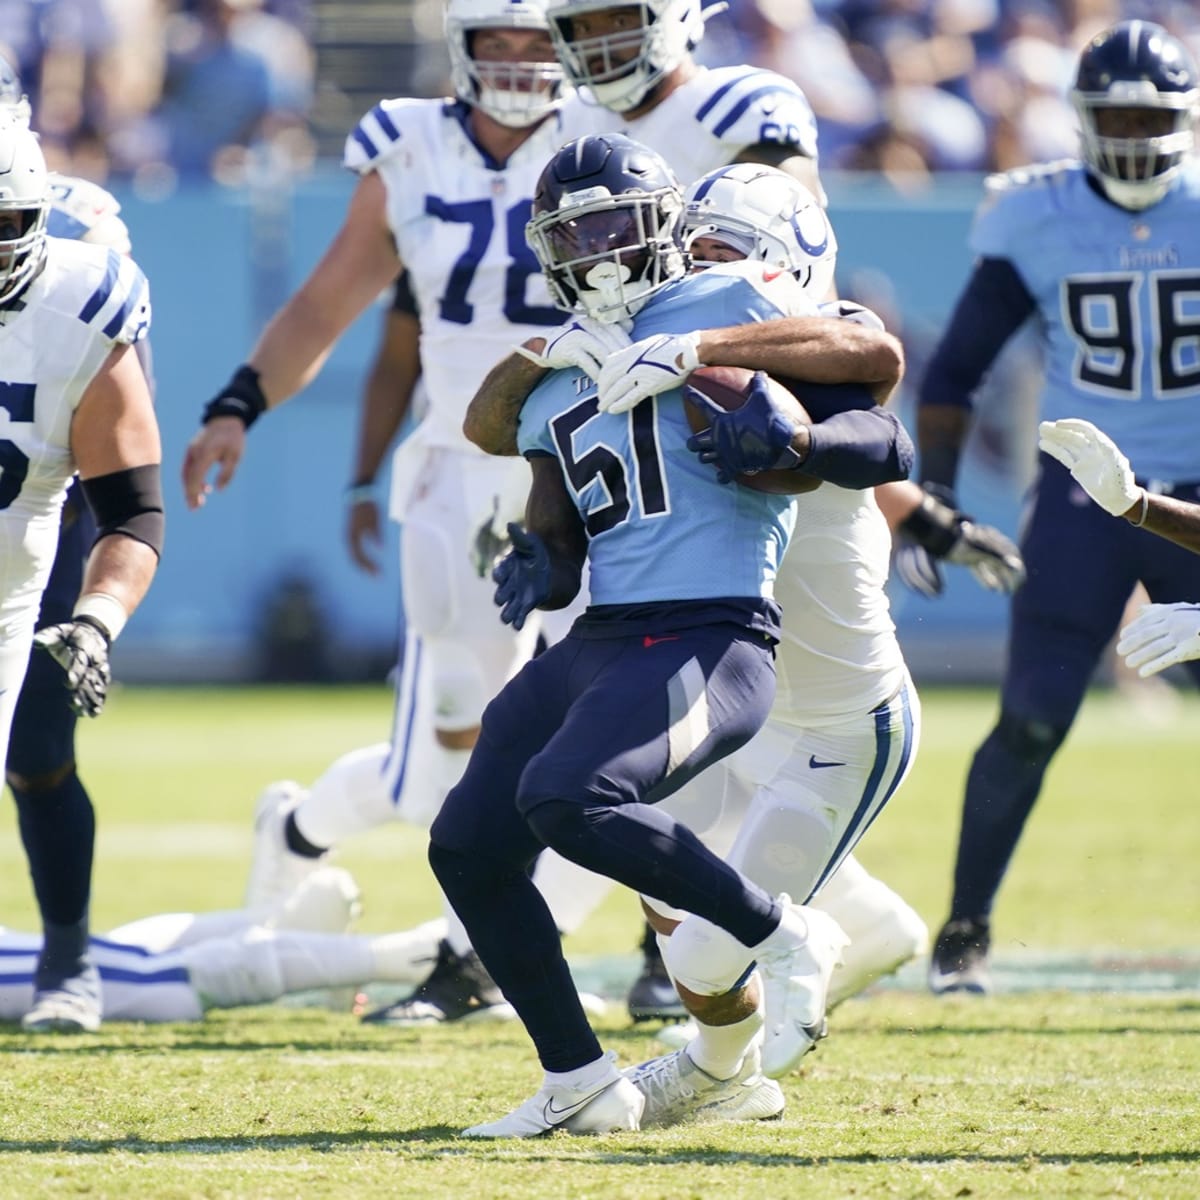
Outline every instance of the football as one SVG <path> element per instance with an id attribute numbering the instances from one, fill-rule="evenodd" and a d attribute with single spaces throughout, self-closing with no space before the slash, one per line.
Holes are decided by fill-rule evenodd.
<path id="1" fill-rule="evenodd" d="M 727 411 L 735 410 L 744 403 L 750 390 L 755 372 L 739 367 L 708 366 L 699 368 L 688 375 L 687 384 Z M 792 470 L 777 470 L 737 476 L 737 483 L 755 490 L 777 494 L 798 494 L 814 490 L 822 484 L 820 479 Z M 809 424 L 812 420 L 798 399 L 778 380 L 768 376 L 773 396 L 797 423 Z M 684 406 L 691 431 L 698 433 L 708 428 L 708 416 L 695 405 L 685 400 Z"/>

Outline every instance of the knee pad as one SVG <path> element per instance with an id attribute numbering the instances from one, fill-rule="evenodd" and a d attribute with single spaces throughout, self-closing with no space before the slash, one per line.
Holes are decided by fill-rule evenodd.
<path id="1" fill-rule="evenodd" d="M 453 732 L 471 729 L 480 723 L 483 711 L 491 697 L 484 671 L 478 659 L 469 649 L 442 639 L 427 644 L 431 656 L 432 686 L 434 697 L 434 725 L 437 730 Z"/>
<path id="2" fill-rule="evenodd" d="M 725 994 L 740 986 L 747 977 L 752 966 L 752 953 L 733 936 L 709 922 L 690 914 L 667 938 L 659 941 L 664 963 L 672 979 L 688 990 L 699 995 L 712 996 Z"/>
<path id="3" fill-rule="evenodd" d="M 1021 715 L 1009 710 L 1002 710 L 996 729 L 998 739 L 1006 749 L 1023 763 L 1032 766 L 1044 767 L 1052 757 L 1066 736 L 1069 726 L 1060 726 Z"/>
<path id="4" fill-rule="evenodd" d="M 797 789 L 786 801 L 769 788 L 760 788 L 754 795 L 727 860 L 771 894 L 785 892 L 794 897 L 807 898 L 824 874 L 838 844 L 841 830 L 836 813 L 814 796 Z"/>

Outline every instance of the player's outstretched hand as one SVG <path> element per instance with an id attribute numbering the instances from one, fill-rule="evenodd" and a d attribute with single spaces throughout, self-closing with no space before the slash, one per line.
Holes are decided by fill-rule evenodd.
<path id="1" fill-rule="evenodd" d="M 34 645 L 48 653 L 65 671 L 65 685 L 70 693 L 69 701 L 74 711 L 81 716 L 96 717 L 103 708 L 111 675 L 109 661 L 110 638 L 100 624 L 87 616 L 79 616 L 70 621 L 46 627 L 35 635 Z"/>
<path id="2" fill-rule="evenodd" d="M 965 519 L 959 524 L 957 540 L 945 557 L 946 562 L 968 567 L 977 582 L 987 590 L 1008 594 L 1015 592 L 1025 581 L 1025 570 L 1022 557 L 1016 544 L 994 527 Z"/>
<path id="3" fill-rule="evenodd" d="M 679 335 L 665 334 L 653 335 L 632 344 L 607 359 L 597 379 L 599 408 L 602 412 L 621 413 L 628 411 L 645 399 L 680 386 L 689 374 L 701 365 L 698 356 L 699 333 L 693 332 Z"/>
<path id="4" fill-rule="evenodd" d="M 684 390 L 685 401 L 704 412 L 710 421 L 709 428 L 688 438 L 687 448 L 698 454 L 701 462 L 715 465 L 720 483 L 730 483 L 739 475 L 792 466 L 799 460 L 790 447 L 796 430 L 790 417 L 771 394 L 768 377 L 763 372 L 757 372 L 744 404 L 727 411 L 692 387 Z"/>
<path id="5" fill-rule="evenodd" d="M 1095 502 L 1112 515 L 1122 516 L 1140 502 L 1143 490 L 1137 485 L 1128 460 L 1113 441 L 1093 424 L 1083 419 L 1066 418 L 1055 421 L 1042 421 L 1039 426 L 1039 448 L 1067 467 L 1073 477 Z"/>
<path id="6" fill-rule="evenodd" d="M 492 514 L 480 523 L 472 536 L 469 552 L 470 560 L 480 579 L 486 579 L 495 568 L 497 559 L 511 551 L 512 544 L 508 531 L 508 523 L 502 519 L 498 497 Z"/>
<path id="7" fill-rule="evenodd" d="M 1171 666 L 1200 657 L 1200 605 L 1188 603 L 1150 604 L 1143 606 L 1135 620 L 1122 629 L 1116 649 L 1130 668 L 1136 669 L 1142 678 L 1156 674 Z"/>
<path id="8" fill-rule="evenodd" d="M 210 419 L 193 438 L 186 451 L 182 471 L 183 488 L 188 508 L 195 510 L 204 504 L 207 497 L 214 489 L 222 490 L 230 483 L 244 453 L 247 429 L 242 419 L 232 416 L 223 416 Z M 215 480 L 209 482 L 209 474 L 213 467 L 218 468 Z"/>
<path id="9" fill-rule="evenodd" d="M 494 601 L 501 608 L 500 619 L 517 630 L 521 630 L 529 614 L 551 595 L 551 564 L 548 548 L 537 534 L 525 530 L 519 523 L 508 523 L 507 530 L 513 548 L 495 567 L 492 574 L 496 587 Z"/>
<path id="10" fill-rule="evenodd" d="M 544 339 L 531 339 L 516 349 L 517 353 L 546 369 L 579 369 L 595 381 L 599 379 L 603 363 L 612 355 L 630 344 L 629 334 L 623 324 L 606 324 L 584 315 L 574 318 L 561 328 Z M 544 341 L 542 349 L 535 349 L 533 343 Z"/>

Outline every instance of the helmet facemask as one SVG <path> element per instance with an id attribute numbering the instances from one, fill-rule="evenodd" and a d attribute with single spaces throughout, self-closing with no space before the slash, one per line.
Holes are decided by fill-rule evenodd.
<path id="1" fill-rule="evenodd" d="M 682 204 L 678 191 L 666 189 L 613 196 L 605 187 L 596 187 L 564 195 L 559 210 L 537 214 L 526 227 L 526 238 L 542 266 L 552 298 L 561 309 L 585 314 L 601 322 L 616 323 L 632 318 L 656 292 L 686 273 L 687 265 L 681 242 Z"/>
<path id="2" fill-rule="evenodd" d="M 1196 92 L 1160 94 L 1151 84 L 1115 85 L 1105 94 L 1074 93 L 1073 100 L 1081 125 L 1081 156 L 1096 175 L 1109 198 L 1122 207 L 1135 210 L 1146 209 L 1163 198 L 1195 147 Z M 1165 131 L 1155 136 L 1107 137 L 1099 131 L 1106 113 L 1115 110 L 1140 110 L 1156 114 Z"/>
<path id="3" fill-rule="evenodd" d="M 704 23 L 697 0 L 647 0 L 628 4 L 606 0 L 581 0 L 552 6 L 549 13 L 551 34 L 568 79 L 575 87 L 586 87 L 599 104 L 620 114 L 637 108 L 659 81 L 682 62 L 703 35 Z M 637 24 L 628 29 L 596 36 L 576 36 L 575 19 L 580 15 L 610 9 L 628 10 L 637 17 Z"/>
<path id="4" fill-rule="evenodd" d="M 9 122 L 0 124 L 0 304 L 8 302 L 27 286 L 41 268 L 46 252 L 46 224 L 49 205 L 49 184 L 44 160 L 36 138 L 24 125 Z"/>
<path id="5" fill-rule="evenodd" d="M 481 61 L 473 56 L 475 37 L 483 31 L 505 29 L 526 29 L 548 32 L 543 3 L 532 0 L 519 0 L 506 4 L 491 0 L 459 0 L 448 7 L 445 24 L 454 90 L 459 99 L 480 110 L 501 125 L 512 128 L 525 128 L 535 125 L 562 104 L 562 67 L 552 58 L 542 61 Z"/>

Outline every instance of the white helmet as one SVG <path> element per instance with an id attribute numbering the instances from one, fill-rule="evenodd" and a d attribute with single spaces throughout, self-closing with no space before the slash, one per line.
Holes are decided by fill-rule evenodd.
<path id="1" fill-rule="evenodd" d="M 742 253 L 748 259 L 779 267 L 792 273 L 803 288 L 819 298 L 827 294 L 833 282 L 837 250 L 835 234 L 824 210 L 810 191 L 789 174 L 767 165 L 738 163 L 712 171 L 694 182 L 685 192 L 685 239 L 689 249 L 698 237 L 716 238 Z"/>
<path id="2" fill-rule="evenodd" d="M 46 239 L 45 227 L 49 202 L 49 187 L 46 165 L 36 137 L 25 125 L 10 121 L 0 121 L 0 302 L 10 299 L 26 286 L 39 270 L 45 255 Z"/>
<path id="3" fill-rule="evenodd" d="M 523 128 L 536 124 L 562 103 L 563 70 L 557 61 L 528 61 L 508 63 L 479 63 L 472 57 L 471 37 L 477 30 L 508 28 L 549 31 L 546 10 L 548 0 L 448 0 L 444 25 L 449 51 L 453 87 L 458 98 L 479 109 L 501 124 L 513 128 Z"/>
<path id="4" fill-rule="evenodd" d="M 703 37 L 706 19 L 697 0 L 552 0 L 547 10 L 551 34 L 568 80 L 576 87 L 588 87 L 599 104 L 621 114 L 637 107 L 660 79 L 680 64 Z M 580 15 L 617 8 L 628 9 L 637 17 L 637 25 L 628 31 L 585 38 L 575 37 L 573 22 Z"/>
<path id="5" fill-rule="evenodd" d="M 18 124 L 28 125 L 30 120 L 30 108 L 28 100 L 22 89 L 18 74 L 6 58 L 0 53 L 0 118 L 15 120 Z"/>

